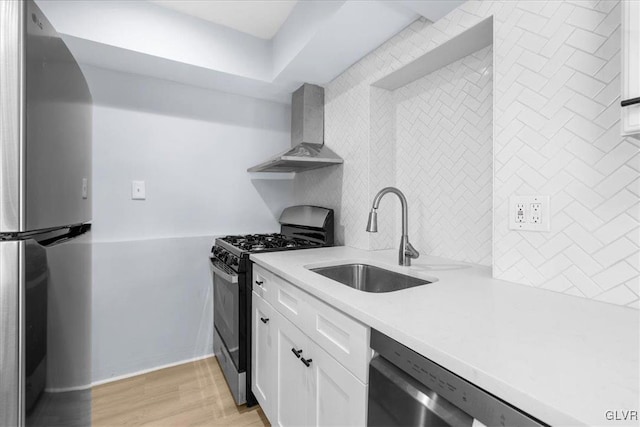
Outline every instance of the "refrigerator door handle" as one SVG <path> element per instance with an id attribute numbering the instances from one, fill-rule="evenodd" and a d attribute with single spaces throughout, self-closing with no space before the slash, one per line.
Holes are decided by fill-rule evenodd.
<path id="1" fill-rule="evenodd" d="M 47 247 L 51 247 L 64 242 L 72 239 L 84 234 L 91 230 L 91 224 L 80 224 L 82 225 L 73 226 L 68 228 L 66 233 L 61 234 L 46 238 L 37 242 L 42 246 Z"/>

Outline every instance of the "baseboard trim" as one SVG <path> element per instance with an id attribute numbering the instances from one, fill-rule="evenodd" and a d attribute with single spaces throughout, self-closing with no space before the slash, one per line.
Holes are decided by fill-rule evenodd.
<path id="1" fill-rule="evenodd" d="M 61 393 L 68 392 L 85 390 L 89 389 L 94 385 L 90 383 L 85 385 L 69 387 L 57 388 L 45 388 L 45 392 L 52 393 Z"/>
<path id="2" fill-rule="evenodd" d="M 93 387 L 117 381 L 141 375 L 160 370 L 184 364 L 198 361 L 214 357 L 214 353 L 208 353 L 208 354 L 167 364 L 158 366 L 151 368 L 138 371 L 113 377 L 93 382 L 92 382 L 91 386 Z"/>

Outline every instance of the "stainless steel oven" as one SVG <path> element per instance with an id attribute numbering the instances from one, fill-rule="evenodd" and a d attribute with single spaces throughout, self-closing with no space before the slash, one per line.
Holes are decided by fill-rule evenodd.
<path id="1" fill-rule="evenodd" d="M 489 425 L 518 426 L 540 426 L 544 424 L 433 362 L 372 328 L 371 335 L 371 346 L 377 353 L 370 363 L 368 413 L 368 426 L 446 426 L 465 427 Z"/>
<path id="2" fill-rule="evenodd" d="M 237 365 L 239 365 L 239 295 L 238 274 L 215 258 L 212 262 L 212 268 L 214 276 L 214 323 L 219 335 L 225 343 L 233 361 Z"/>
<path id="3" fill-rule="evenodd" d="M 250 380 L 251 376 L 251 321 L 252 263 L 249 258 L 251 253 L 314 248 L 332 245 L 334 232 L 333 221 L 333 210 L 325 208 L 312 206 L 294 206 L 284 209 L 279 220 L 281 227 L 280 233 L 226 236 L 217 238 L 210 254 L 213 277 L 214 299 L 214 351 L 237 404 L 255 405 L 257 401 L 251 392 Z"/>
<path id="4" fill-rule="evenodd" d="M 243 285 L 240 281 L 241 275 L 218 258 L 214 257 L 210 259 L 213 276 L 214 306 L 214 353 L 220 364 L 236 402 L 244 402 L 246 398 L 246 371 L 244 358 L 245 334 L 241 332 L 241 322 L 244 327 L 244 319 L 241 318 L 244 290 L 240 290 Z"/>

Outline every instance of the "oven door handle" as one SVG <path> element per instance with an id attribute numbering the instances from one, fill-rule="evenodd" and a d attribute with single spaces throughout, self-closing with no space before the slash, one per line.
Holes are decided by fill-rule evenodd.
<path id="1" fill-rule="evenodd" d="M 216 264 L 220 262 L 215 259 L 211 258 L 211 262 L 214 273 L 220 276 L 225 280 L 232 283 L 233 284 L 237 284 L 238 282 L 238 275 L 236 274 L 230 274 L 225 271 Z"/>

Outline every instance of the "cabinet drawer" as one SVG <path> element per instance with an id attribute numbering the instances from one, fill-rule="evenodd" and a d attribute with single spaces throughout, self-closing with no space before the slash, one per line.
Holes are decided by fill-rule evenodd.
<path id="1" fill-rule="evenodd" d="M 275 294 L 274 287 L 275 285 L 273 280 L 274 276 L 272 273 L 257 265 L 258 264 L 253 264 L 253 270 L 252 285 L 253 291 L 260 297 L 272 305 L 273 305 L 275 300 L 274 295 Z"/>
<path id="2" fill-rule="evenodd" d="M 368 383 L 368 369 L 372 351 L 369 347 L 370 328 L 321 301 L 314 298 L 309 300 L 311 308 L 308 313 L 312 318 L 305 333 L 325 351 L 348 369 L 361 381 L 366 384 Z"/>
<path id="3" fill-rule="evenodd" d="M 303 291 L 299 288 L 274 275 L 274 279 L 275 287 L 273 307 L 286 318 L 308 335 L 308 331 L 312 321 L 312 314 L 310 311 L 309 301 L 315 298 Z"/>
<path id="4" fill-rule="evenodd" d="M 313 297 L 278 276 L 258 265 L 254 264 L 253 269 L 253 291 L 259 296 L 269 303 L 283 315 L 299 327 L 303 329 L 302 322 L 310 323 L 311 319 L 304 307 L 306 300 Z"/>

